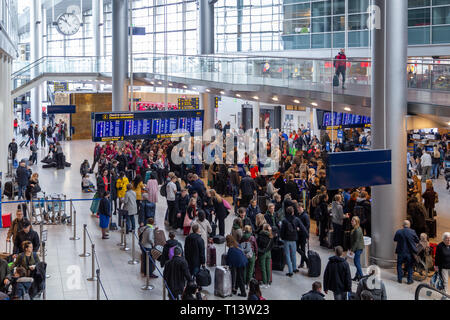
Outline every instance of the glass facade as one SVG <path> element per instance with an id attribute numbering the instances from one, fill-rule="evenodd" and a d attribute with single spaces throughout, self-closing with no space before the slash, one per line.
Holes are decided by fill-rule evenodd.
<path id="1" fill-rule="evenodd" d="M 13 43 L 17 43 L 18 39 L 18 25 L 17 4 L 17 0 L 0 0 L 0 25 L 1 29 L 5 30 L 8 35 Z"/>

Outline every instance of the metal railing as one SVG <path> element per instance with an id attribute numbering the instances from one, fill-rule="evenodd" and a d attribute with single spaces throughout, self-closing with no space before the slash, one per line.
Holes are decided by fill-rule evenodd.
<path id="1" fill-rule="evenodd" d="M 166 75 L 165 65 L 167 61 L 167 76 L 183 80 L 194 80 L 218 82 L 236 85 L 259 85 L 298 89 L 304 86 L 314 86 L 318 89 L 329 86 L 331 89 L 335 68 L 335 63 L 345 63 L 346 69 L 346 83 L 357 86 L 367 86 L 371 84 L 372 65 L 370 59 L 349 59 L 345 62 L 330 59 L 298 58 L 265 56 L 175 55 L 169 55 L 141 53 L 134 55 L 133 65 L 135 74 L 144 74 L 149 75 L 162 81 Z M 104 57 L 66 57 L 46 56 L 17 71 L 12 76 L 14 90 L 30 81 L 32 74 L 41 75 L 45 73 L 97 73 L 109 76 L 112 72 L 112 57 L 108 56 Z M 408 87 L 412 88 L 442 91 L 450 91 L 450 60 L 439 60 L 440 64 L 429 60 L 409 60 L 405 69 L 408 74 Z"/>
<path id="2" fill-rule="evenodd" d="M 415 300 L 450 300 L 450 295 L 444 292 L 437 289 L 426 283 L 420 283 L 416 289 L 415 294 Z"/>

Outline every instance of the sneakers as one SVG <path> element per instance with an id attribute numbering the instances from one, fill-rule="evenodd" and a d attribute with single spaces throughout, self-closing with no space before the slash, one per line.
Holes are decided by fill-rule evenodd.
<path id="1" fill-rule="evenodd" d="M 286 276 L 291 277 L 293 276 L 293 273 L 287 273 Z"/>

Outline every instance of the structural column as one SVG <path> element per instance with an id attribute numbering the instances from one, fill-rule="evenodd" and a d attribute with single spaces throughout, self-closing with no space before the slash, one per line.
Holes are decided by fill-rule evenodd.
<path id="1" fill-rule="evenodd" d="M 395 231 L 401 227 L 402 222 L 406 217 L 407 188 L 406 155 L 407 150 L 406 127 L 407 99 L 406 77 L 407 47 L 408 43 L 407 20 L 408 5 L 406 0 L 374 0 L 374 15 L 372 33 L 372 90 L 371 94 L 372 104 L 372 141 L 374 149 L 392 149 L 392 185 L 372 187 L 372 194 L 372 256 L 376 264 L 384 268 L 391 267 L 395 262 L 395 244 L 393 240 Z"/>
<path id="2" fill-rule="evenodd" d="M 253 113 L 252 117 L 253 121 L 252 120 L 253 126 L 253 130 L 257 128 L 260 129 L 260 102 L 255 102 L 257 103 L 253 104 Z"/>
<path id="3" fill-rule="evenodd" d="M 214 3 L 217 1 L 211 0 L 199 0 L 199 4 L 200 24 L 199 28 L 200 30 L 200 55 L 214 54 L 214 35 L 215 31 L 214 26 Z M 204 131 L 209 129 L 214 128 L 215 120 L 214 118 L 215 110 L 214 96 L 203 92 L 200 96 L 200 105 L 205 111 L 204 127 Z M 203 66 L 200 67 L 203 69 Z"/>
<path id="4" fill-rule="evenodd" d="M 33 62 L 37 60 L 41 57 L 40 54 L 41 39 L 40 34 L 41 29 L 39 24 L 41 23 L 40 20 L 41 0 L 31 1 L 30 16 L 30 49 L 31 61 Z M 41 88 L 37 87 L 31 90 L 31 120 L 40 127 L 42 126 L 42 111 L 40 93 L 40 89 Z M 31 78 L 35 78 L 38 76 L 38 72 L 37 68 L 31 68 Z"/>
<path id="5" fill-rule="evenodd" d="M 128 63 L 128 0 L 112 0 L 112 48 L 113 52 L 112 65 L 112 80 L 113 84 L 112 93 L 112 111 L 128 111 L 128 90 L 127 85 Z"/>
<path id="6" fill-rule="evenodd" d="M 13 134 L 13 110 L 11 98 L 11 80 L 12 60 L 8 55 L 0 50 L 0 82 L 4 85 L 0 85 L 0 114 L 2 115 L 2 119 L 0 129 L 0 155 L 0 172 L 2 172 L 4 178 L 7 172 L 7 165 L 8 145 L 12 138 Z"/>

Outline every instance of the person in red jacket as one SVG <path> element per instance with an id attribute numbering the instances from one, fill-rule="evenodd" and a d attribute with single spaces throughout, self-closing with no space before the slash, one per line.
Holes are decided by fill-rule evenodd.
<path id="1" fill-rule="evenodd" d="M 341 49 L 337 56 L 335 58 L 334 66 L 336 70 L 336 73 L 335 73 L 339 78 L 339 75 L 342 75 L 342 88 L 345 89 L 346 69 L 346 62 L 347 58 L 345 54 L 345 49 Z"/>

